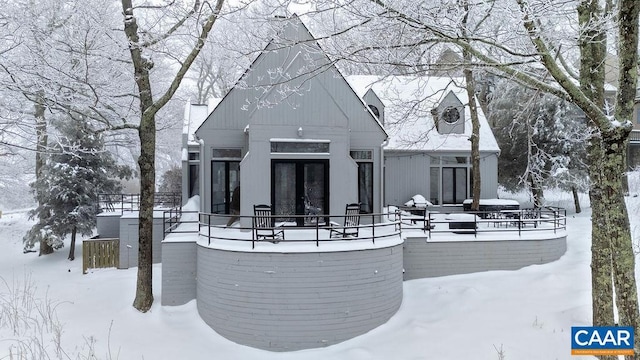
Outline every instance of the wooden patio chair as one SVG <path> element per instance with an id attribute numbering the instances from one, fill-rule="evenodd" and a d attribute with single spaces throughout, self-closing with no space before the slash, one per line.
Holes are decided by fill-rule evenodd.
<path id="1" fill-rule="evenodd" d="M 360 221 L 360 206 L 358 203 L 346 204 L 344 220 L 342 225 L 332 221 L 330 223 L 330 237 L 337 235 L 344 238 L 350 236 L 354 237 L 358 237 L 359 233 Z"/>
<path id="2" fill-rule="evenodd" d="M 271 205 L 260 204 L 262 205 L 254 205 L 253 230 L 256 240 L 265 239 L 271 239 L 271 241 L 275 243 L 280 240 L 278 239 L 285 240 L 284 230 L 282 228 L 280 224 L 275 224 L 275 220 L 272 215 Z"/>

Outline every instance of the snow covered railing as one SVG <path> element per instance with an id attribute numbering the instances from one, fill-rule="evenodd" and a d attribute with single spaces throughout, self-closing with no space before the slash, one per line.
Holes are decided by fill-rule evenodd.
<path id="1" fill-rule="evenodd" d="M 176 208 L 173 208 L 163 211 L 163 240 L 169 233 L 198 233 L 199 229 L 199 211 L 186 211 L 179 207 Z"/>
<path id="2" fill-rule="evenodd" d="M 534 231 L 557 231 L 566 229 L 566 209 L 554 207 L 544 207 L 546 208 L 534 209 L 502 210 L 496 211 L 471 211 L 442 213 L 424 208 L 413 208 L 409 211 L 398 209 L 395 213 L 395 218 L 400 222 L 400 226 L 405 229 L 421 229 L 431 237 L 433 233 L 446 233 L 475 234 L 489 232 L 517 232 L 519 237 L 523 232 Z"/>
<path id="3" fill-rule="evenodd" d="M 208 245 L 217 240 L 240 241 L 251 242 L 254 248 L 256 242 L 269 242 L 275 244 L 283 242 L 314 242 L 317 247 L 320 243 L 341 240 L 351 241 L 364 240 L 375 242 L 376 240 L 400 235 L 400 224 L 398 220 L 391 220 L 387 218 L 387 214 L 360 214 L 361 222 L 357 225 L 348 225 L 350 230 L 357 229 L 344 236 L 335 236 L 336 224 L 343 224 L 346 215 L 271 215 L 273 226 L 283 231 L 283 236 L 272 238 L 263 238 L 257 235 L 254 226 L 242 226 L 241 224 L 253 224 L 254 216 L 239 216 L 219 214 L 200 213 L 198 232 L 201 237 L 207 238 Z M 236 220 L 229 226 L 228 224 L 232 218 Z"/>
<path id="4" fill-rule="evenodd" d="M 122 214 L 126 212 L 137 211 L 139 210 L 140 200 L 140 194 L 98 194 L 98 201 L 99 213 L 109 212 Z M 180 193 L 162 192 L 156 192 L 154 196 L 154 207 L 171 208 L 177 208 L 181 206 L 182 200 Z"/>

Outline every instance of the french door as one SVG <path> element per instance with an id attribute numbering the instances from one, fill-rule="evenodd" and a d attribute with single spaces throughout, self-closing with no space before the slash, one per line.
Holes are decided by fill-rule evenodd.
<path id="1" fill-rule="evenodd" d="M 235 191 L 239 188 L 240 178 L 239 174 L 240 168 L 240 161 L 212 161 L 211 188 L 211 213 L 218 214 L 230 214 L 232 210 L 239 212 L 239 209 L 232 209 L 231 204 L 233 193 Z"/>
<path id="2" fill-rule="evenodd" d="M 328 214 L 329 204 L 329 160 L 308 160 L 272 160 L 271 173 L 271 181 L 272 187 L 271 192 L 273 211 L 274 215 L 309 215 L 309 217 L 292 219 L 282 216 L 281 220 L 295 221 L 298 226 L 312 225 L 321 220 L 321 217 L 313 217 L 313 215 L 323 215 Z"/>
<path id="3" fill-rule="evenodd" d="M 442 200 L 443 204 L 461 204 L 467 197 L 467 168 L 457 167 L 442 167 Z"/>

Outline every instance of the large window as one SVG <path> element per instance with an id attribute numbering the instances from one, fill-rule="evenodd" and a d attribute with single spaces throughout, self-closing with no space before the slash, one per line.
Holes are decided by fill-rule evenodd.
<path id="1" fill-rule="evenodd" d="M 442 168 L 442 198 L 443 204 L 461 204 L 467 197 L 467 169 L 458 167 L 457 168 L 451 167 Z"/>
<path id="2" fill-rule="evenodd" d="M 189 175 L 188 188 L 188 197 L 190 198 L 196 195 L 199 195 L 199 166 L 200 168 L 199 161 L 199 152 L 188 152 L 188 166 L 189 172 L 188 177 Z"/>
<path id="3" fill-rule="evenodd" d="M 284 215 L 277 220 L 296 222 L 298 226 L 313 225 L 319 221 L 320 215 L 328 214 L 329 200 L 329 160 L 313 160 L 303 159 L 297 160 L 273 159 L 272 164 L 272 202 L 274 215 Z M 306 215 L 306 217 L 296 217 L 290 218 L 285 215 Z"/>
<path id="4" fill-rule="evenodd" d="M 240 192 L 240 163 L 241 149 L 212 149 L 213 159 L 211 163 L 211 212 L 217 214 L 239 214 Z"/>
<path id="5" fill-rule="evenodd" d="M 271 141 L 271 152 L 274 153 L 329 153 L 329 147 L 330 143 L 326 141 L 306 141 L 302 142 L 286 141 Z"/>
<path id="6" fill-rule="evenodd" d="M 441 167 L 430 167 L 430 197 L 429 201 L 435 205 L 440 205 L 440 179 Z"/>
<path id="7" fill-rule="evenodd" d="M 358 201 L 360 204 L 360 211 L 363 213 L 372 213 L 374 208 L 373 205 L 373 166 L 372 151 L 365 150 L 350 151 L 351 156 L 356 162 L 358 166 Z"/>
<path id="8" fill-rule="evenodd" d="M 432 158 L 430 173 L 430 201 L 434 204 L 461 204 L 469 195 L 470 183 L 471 165 L 468 157 L 464 156 L 444 156 Z"/>
<path id="9" fill-rule="evenodd" d="M 231 210 L 240 210 L 231 208 L 231 203 L 234 191 L 239 191 L 240 180 L 239 177 L 239 161 L 212 161 L 212 180 L 211 184 L 212 188 L 212 195 L 211 212 L 215 214 L 232 214 Z"/>

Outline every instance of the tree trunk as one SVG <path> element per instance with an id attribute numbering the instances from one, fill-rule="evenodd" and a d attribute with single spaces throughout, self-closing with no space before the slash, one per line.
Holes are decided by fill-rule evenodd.
<path id="1" fill-rule="evenodd" d="M 152 253 L 153 241 L 152 237 L 153 231 L 153 215 L 155 184 L 155 118 L 151 116 L 143 116 L 140 126 L 139 134 L 141 146 L 141 152 L 138 161 L 140 172 L 140 189 L 139 234 L 138 266 L 136 295 L 133 306 L 141 312 L 145 312 L 150 309 L 154 299 L 152 289 L 152 268 L 153 262 Z"/>
<path id="2" fill-rule="evenodd" d="M 141 114 L 141 120 L 138 130 L 141 150 L 138 162 L 140 170 L 140 193 L 138 265 L 136 295 L 133 306 L 141 312 L 149 311 L 153 302 L 152 281 L 152 239 L 153 211 L 155 187 L 155 151 L 156 133 L 155 114 L 170 100 L 177 90 L 182 80 L 200 52 L 208 36 L 221 11 L 225 0 L 217 0 L 213 7 L 208 3 L 211 13 L 202 25 L 201 30 L 196 42 L 187 57 L 182 61 L 178 71 L 165 93 L 154 103 L 148 70 L 153 67 L 153 62 L 142 54 L 142 47 L 153 45 L 153 41 L 144 45 L 140 43 L 136 18 L 133 13 L 132 0 L 121 0 L 124 18 L 124 31 L 129 43 L 129 48 L 134 70 L 134 77 L 138 90 Z M 168 37 L 186 21 L 190 16 L 196 16 L 200 9 L 201 1 L 194 1 L 194 7 L 164 35 Z"/>
<path id="3" fill-rule="evenodd" d="M 607 210 L 604 204 L 604 190 L 602 186 L 602 171 L 598 164 L 603 160 L 602 147 L 602 141 L 599 135 L 594 135 L 591 139 L 589 149 L 589 174 L 591 181 L 591 187 L 589 193 L 592 211 L 592 232 L 591 237 L 592 243 L 591 248 L 592 256 L 591 261 L 592 303 L 592 322 L 594 326 L 614 326 L 613 290 L 612 277 L 612 258 L 610 242 L 606 231 L 607 223 L 604 215 Z M 617 359 L 613 356 L 601 356 L 600 359 Z"/>
<path id="4" fill-rule="evenodd" d="M 576 187 L 572 185 L 571 189 L 574 201 L 575 212 L 577 213 L 581 213 L 581 208 L 579 200 L 579 195 Z"/>
<path id="5" fill-rule="evenodd" d="M 140 99 L 141 120 L 138 133 L 140 141 L 141 151 L 138 160 L 140 175 L 139 235 L 137 284 L 136 289 L 136 295 L 132 306 L 142 312 L 148 311 L 153 303 L 152 282 L 152 234 L 155 185 L 155 112 L 149 110 L 153 105 L 152 89 L 150 84 L 149 71 L 153 65 L 148 59 L 143 56 L 139 43 L 137 20 L 133 15 L 132 0 L 122 0 L 123 11 L 125 16 L 124 30 L 130 43 L 129 48 L 134 67 L 134 75 Z"/>
<path id="6" fill-rule="evenodd" d="M 479 204 L 481 193 L 480 155 L 479 150 L 479 133 L 480 127 L 477 108 L 475 84 L 471 67 L 472 55 L 465 49 L 463 49 L 463 56 L 465 63 L 464 74 L 470 114 L 472 126 L 472 133 L 470 138 L 471 144 L 472 198 L 471 211 L 479 211 Z M 462 23 L 462 29 L 463 36 L 467 37 L 467 24 L 469 12 L 469 5 L 468 0 L 463 0 L 462 5 L 465 12 Z"/>
<path id="7" fill-rule="evenodd" d="M 592 292 L 592 320 L 594 326 L 614 326 L 614 308 L 612 274 L 613 274 L 611 245 L 607 228 L 608 224 L 605 215 L 608 210 L 605 204 L 606 196 L 602 181 L 603 174 L 601 164 L 604 160 L 603 144 L 599 129 L 595 120 L 590 122 L 593 134 L 588 149 L 589 174 L 591 182 L 591 187 L 589 193 L 592 211 L 592 244 L 591 248 L 592 256 L 591 262 Z M 604 84 L 605 70 L 603 65 L 606 55 L 606 38 L 602 29 L 589 25 L 601 22 L 602 10 L 597 0 L 583 0 L 577 10 L 580 24 L 585 30 L 579 40 L 579 45 L 581 54 L 580 73 L 580 88 L 600 109 L 604 109 Z M 602 360 L 616 359 L 616 356 L 598 356 Z"/>
<path id="8" fill-rule="evenodd" d="M 40 181 L 42 175 L 41 173 L 45 160 L 45 156 L 47 149 L 48 142 L 47 127 L 45 116 L 44 98 L 40 91 L 36 96 L 35 109 L 36 131 L 37 138 L 36 157 L 36 168 L 35 166 L 36 182 Z M 40 241 L 39 256 L 53 253 L 54 249 L 48 242 L 46 238 Z M 39 194 L 35 194 L 40 206 L 40 202 L 42 198 Z M 48 217 L 48 213 L 43 216 Z M 45 219 L 41 219 L 43 222 Z"/>
<path id="9" fill-rule="evenodd" d="M 632 326 L 636 334 L 640 333 L 639 310 L 635 277 L 635 258 L 631 236 L 629 218 L 623 194 L 622 178 L 626 176 L 625 159 L 624 153 L 626 150 L 625 143 L 628 136 L 624 131 L 613 131 L 602 138 L 605 148 L 604 159 L 601 163 L 602 170 L 601 185 L 603 193 L 602 199 L 604 208 L 603 220 L 607 228 L 607 234 L 610 240 L 611 254 L 613 269 L 613 278 L 620 326 Z M 635 340 L 634 348 L 637 354 L 640 349 L 640 335 Z"/>
<path id="10" fill-rule="evenodd" d="M 68 260 L 73 261 L 75 258 L 75 252 L 76 238 L 77 230 L 75 226 L 73 227 L 71 234 L 71 240 L 69 254 L 68 256 Z"/>

